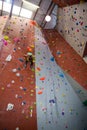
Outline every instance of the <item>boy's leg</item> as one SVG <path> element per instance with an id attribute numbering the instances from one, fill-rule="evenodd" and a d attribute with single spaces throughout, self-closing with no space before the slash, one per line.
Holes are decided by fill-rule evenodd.
<path id="1" fill-rule="evenodd" d="M 26 69 L 28 61 L 25 61 L 25 64 L 24 66 Z"/>
<path id="2" fill-rule="evenodd" d="M 30 62 L 30 68 L 34 67 L 33 66 L 33 62 Z"/>

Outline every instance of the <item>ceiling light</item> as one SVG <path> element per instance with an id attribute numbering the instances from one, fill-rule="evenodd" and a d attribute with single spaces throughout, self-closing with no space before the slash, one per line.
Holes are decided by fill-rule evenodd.
<path id="1" fill-rule="evenodd" d="M 51 16 L 47 15 L 45 18 L 46 22 L 50 22 L 51 18 Z"/>

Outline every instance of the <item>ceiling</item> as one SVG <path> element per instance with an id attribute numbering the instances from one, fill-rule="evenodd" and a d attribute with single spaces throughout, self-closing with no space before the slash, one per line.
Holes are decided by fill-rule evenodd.
<path id="1" fill-rule="evenodd" d="M 80 2 L 84 0 L 25 0 L 25 1 L 30 2 L 33 4 L 37 5 L 38 6 L 40 7 L 36 9 L 31 8 L 33 7 L 32 6 L 28 6 L 28 4 L 25 4 L 22 0 L 0 0 L 0 1 L 4 1 L 7 2 L 7 1 L 12 3 L 12 1 L 13 1 L 13 5 L 20 6 L 18 7 L 24 8 L 30 10 L 34 11 L 33 12 L 32 18 L 31 19 L 36 21 L 39 25 L 40 26 L 43 28 L 50 29 L 54 28 L 56 26 L 57 18 L 58 7 L 63 7 L 71 5 L 80 3 Z M 46 22 L 45 19 L 46 15 L 50 15 L 51 16 L 51 20 L 50 22 Z M 3 15 L 7 13 L 2 10 L 4 9 L 1 9 L 1 15 Z M 86 2 L 87 0 L 85 0 Z"/>
<path id="2" fill-rule="evenodd" d="M 59 7 L 64 7 L 76 4 L 78 4 L 82 1 L 80 0 L 52 0 L 57 4 L 58 4 Z"/>

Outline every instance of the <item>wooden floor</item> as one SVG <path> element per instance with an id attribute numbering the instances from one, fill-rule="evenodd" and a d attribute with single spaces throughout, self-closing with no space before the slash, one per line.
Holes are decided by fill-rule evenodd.
<path id="1" fill-rule="evenodd" d="M 72 78 L 76 80 L 80 85 L 86 89 L 87 89 L 87 65 L 79 55 L 75 52 L 73 48 L 69 46 L 69 45 L 60 35 L 56 30 L 43 30 L 44 34 L 45 37 L 48 42 L 48 44 L 54 57 L 55 57 L 55 59 L 59 66 L 71 76 L 72 76 Z"/>

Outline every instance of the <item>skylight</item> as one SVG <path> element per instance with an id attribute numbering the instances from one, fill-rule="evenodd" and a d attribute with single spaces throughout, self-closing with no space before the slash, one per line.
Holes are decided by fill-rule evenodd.
<path id="1" fill-rule="evenodd" d="M 22 8 L 20 14 L 20 16 L 27 18 L 31 18 L 32 14 L 32 11 L 25 9 Z"/>
<path id="2" fill-rule="evenodd" d="M 12 14 L 17 15 L 19 15 L 19 12 L 21 17 L 30 18 L 32 17 L 33 12 L 28 9 L 22 8 L 21 7 L 14 5 L 13 8 Z M 11 3 L 3 2 L 4 3 L 3 6 L 3 11 L 10 13 L 11 7 Z M 0 11 L 2 8 L 2 1 L 0 1 Z M 21 12 L 20 13 L 20 8 L 21 8 Z"/>
<path id="3" fill-rule="evenodd" d="M 2 2 L 0 0 L 0 11 L 2 8 Z"/>
<path id="4" fill-rule="evenodd" d="M 19 15 L 20 9 L 20 7 L 19 7 L 15 5 L 14 4 L 12 13 L 16 15 Z"/>
<path id="5" fill-rule="evenodd" d="M 29 2 L 30 1 L 22 0 L 23 2 L 23 7 L 26 7 L 26 9 L 30 9 L 31 11 L 35 11 L 40 7 L 36 5 Z"/>
<path id="6" fill-rule="evenodd" d="M 3 11 L 10 13 L 11 8 L 11 4 L 10 4 L 6 2 L 4 2 L 3 7 Z"/>

